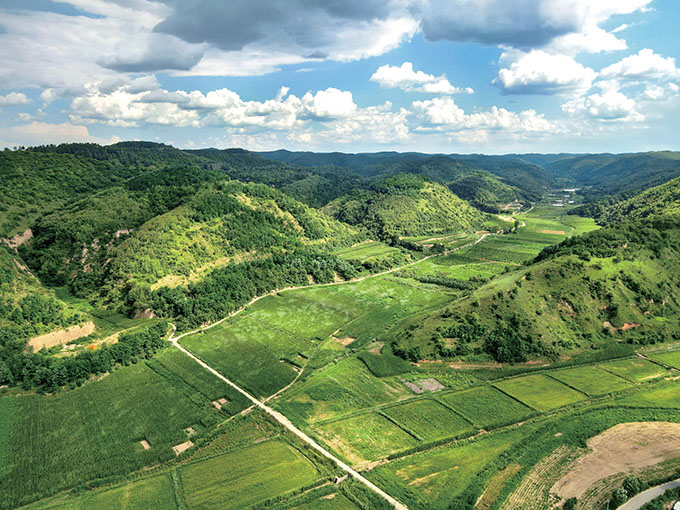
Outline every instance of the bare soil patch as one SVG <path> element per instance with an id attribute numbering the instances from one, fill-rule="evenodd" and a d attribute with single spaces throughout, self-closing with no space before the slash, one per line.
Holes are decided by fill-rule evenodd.
<path id="1" fill-rule="evenodd" d="M 357 339 L 350 337 L 341 338 L 333 336 L 332 339 L 337 342 L 343 346 L 346 346 L 352 343 Z"/>
<path id="2" fill-rule="evenodd" d="M 446 387 L 437 380 L 438 379 L 433 378 L 429 378 L 419 381 L 420 385 L 424 390 L 433 392 L 438 391 Z"/>
<path id="3" fill-rule="evenodd" d="M 562 498 L 581 497 L 591 485 L 604 478 L 619 473 L 631 471 L 660 463 L 680 456 L 680 424 L 665 422 L 635 422 L 620 424 L 588 440 L 589 453 L 579 459 L 570 471 L 555 484 L 552 490 Z"/>
<path id="4" fill-rule="evenodd" d="M 193 446 L 193 442 L 191 441 L 187 441 L 172 447 L 173 450 L 178 457 L 179 455 Z"/>
<path id="5" fill-rule="evenodd" d="M 141 309 L 136 312 L 134 318 L 137 319 L 149 319 L 154 318 L 157 316 L 156 315 L 152 309 L 148 308 L 146 309 Z"/>
<path id="6" fill-rule="evenodd" d="M 140 443 L 144 450 L 149 450 L 151 447 L 150 443 L 146 440 L 141 440 Z"/>
<path id="7" fill-rule="evenodd" d="M 223 405 L 227 404 L 229 401 L 225 398 L 220 398 L 220 399 L 213 401 L 212 400 L 212 404 L 216 409 L 221 410 Z"/>
<path id="8" fill-rule="evenodd" d="M 31 229 L 27 229 L 21 234 L 17 234 L 11 238 L 2 240 L 5 244 L 11 248 L 17 249 L 16 248 L 22 245 L 32 238 L 33 238 L 33 234 Z"/>
<path id="9" fill-rule="evenodd" d="M 92 334 L 95 330 L 95 323 L 91 321 L 84 324 L 72 326 L 66 329 L 49 333 L 35 337 L 29 340 L 29 344 L 32 348 L 34 352 L 36 352 L 43 348 L 49 348 L 58 345 L 63 345 L 67 343 Z"/>
<path id="10" fill-rule="evenodd" d="M 538 232 L 546 234 L 567 235 L 565 234 L 567 233 L 563 230 L 553 230 L 547 229 L 545 230 L 541 230 Z"/>
<path id="11" fill-rule="evenodd" d="M 643 324 L 635 323 L 624 323 L 624 324 L 621 328 L 617 328 L 610 323 L 609 321 L 607 321 L 603 322 L 603 328 L 608 328 L 611 332 L 624 331 L 643 326 L 641 325 Z"/>

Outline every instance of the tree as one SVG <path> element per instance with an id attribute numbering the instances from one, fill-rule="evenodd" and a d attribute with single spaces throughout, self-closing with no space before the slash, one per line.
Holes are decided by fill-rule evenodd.
<path id="1" fill-rule="evenodd" d="M 616 508 L 624 503 L 628 500 L 628 494 L 626 490 L 622 487 L 617 488 L 612 495 L 611 502 L 611 507 Z"/>
<path id="2" fill-rule="evenodd" d="M 571 498 L 570 498 L 565 502 L 563 506 L 563 510 L 574 510 L 576 507 L 577 502 L 577 498 L 573 497 Z"/>

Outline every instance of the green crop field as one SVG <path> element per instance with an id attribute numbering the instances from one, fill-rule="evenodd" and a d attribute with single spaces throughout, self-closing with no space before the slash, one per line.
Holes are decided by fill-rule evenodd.
<path id="1" fill-rule="evenodd" d="M 384 409 L 384 413 L 401 426 L 425 441 L 429 441 L 447 437 L 453 437 L 474 431 L 473 426 L 463 418 L 434 400 L 422 399 Z"/>
<path id="2" fill-rule="evenodd" d="M 466 444 L 438 448 L 401 459 L 379 467 L 369 473 L 369 478 L 387 489 L 389 493 L 398 498 L 411 508 L 448 509 L 452 499 L 459 495 L 474 481 L 475 477 L 516 441 L 530 433 L 526 430 L 519 429 L 501 434 L 497 434 Z"/>
<path id="3" fill-rule="evenodd" d="M 622 377 L 632 382 L 641 382 L 660 377 L 667 374 L 667 370 L 656 364 L 640 358 L 628 358 L 630 359 L 618 360 L 600 364 L 599 367 Z"/>
<path id="4" fill-rule="evenodd" d="M 173 375 L 181 380 L 185 384 L 201 394 L 208 400 L 213 401 L 223 398 L 228 399 L 228 404 L 221 406 L 223 410 L 233 415 L 250 405 L 250 401 L 223 381 L 204 369 L 193 360 L 177 349 L 168 349 L 161 352 L 148 362 L 150 367 L 166 377 Z"/>
<path id="5" fill-rule="evenodd" d="M 338 492 L 336 492 L 319 497 L 311 501 L 296 506 L 290 507 L 293 510 L 359 510 L 360 508 L 344 495 Z"/>
<path id="6" fill-rule="evenodd" d="M 550 376 L 590 396 L 598 396 L 627 388 L 631 386 L 630 382 L 607 371 L 591 366 L 583 366 L 565 370 L 551 371 Z"/>
<path id="7" fill-rule="evenodd" d="M 179 468 L 187 505 L 193 510 L 220 508 L 225 510 L 243 508 L 284 494 L 314 482 L 319 477 L 319 473 L 311 461 L 286 442 L 279 440 L 269 440 L 240 450 L 224 454 L 207 460 L 195 462 Z"/>
<path id="8" fill-rule="evenodd" d="M 531 407 L 540 411 L 546 411 L 583 400 L 587 397 L 586 396 L 553 379 L 541 374 L 536 374 L 527 376 L 505 380 L 494 384 L 501 390 Z"/>
<path id="9" fill-rule="evenodd" d="M 620 401 L 622 404 L 633 405 L 644 407 L 657 407 L 680 408 L 680 383 L 677 381 L 668 381 L 640 391 L 638 391 Z"/>
<path id="10" fill-rule="evenodd" d="M 416 445 L 419 441 L 381 415 L 374 413 L 368 413 L 340 420 L 324 423 L 315 427 L 315 431 L 328 445 L 354 465 L 377 460 L 397 451 L 407 449 Z"/>
<path id="11" fill-rule="evenodd" d="M 516 422 L 533 413 L 533 410 L 493 388 L 489 386 L 477 386 L 461 392 L 451 393 L 441 395 L 440 399 L 469 419 L 474 425 L 480 428 L 490 428 Z"/>
<path id="12" fill-rule="evenodd" d="M 307 420 L 311 423 L 322 420 L 327 420 L 346 413 L 392 402 L 412 396 L 412 392 L 396 377 L 377 378 L 372 375 L 363 362 L 355 358 L 346 358 L 315 373 L 287 392 L 278 406 L 289 417 L 301 420 Z"/>
<path id="13" fill-rule="evenodd" d="M 144 510 L 154 509 L 163 510 L 174 510 L 178 508 L 170 474 L 148 478 L 114 489 L 97 491 L 80 497 L 69 499 L 63 502 L 58 498 L 48 502 L 30 505 L 27 510 L 46 510 L 50 509 L 61 510 Z"/>
<path id="14" fill-rule="evenodd" d="M 671 351 L 673 352 L 657 353 L 649 356 L 650 358 L 677 369 L 680 369 L 680 351 Z"/>
<path id="15" fill-rule="evenodd" d="M 200 431 L 207 424 L 216 422 L 219 414 L 204 396 L 177 378 L 167 379 L 151 369 L 144 362 L 136 365 L 122 368 L 98 381 L 87 384 L 81 388 L 51 396 L 30 395 L 12 398 L 13 417 L 5 459 L 5 465 L 0 478 L 0 500 L 6 506 L 19 504 L 95 478 L 128 473 L 145 465 L 161 462 L 175 457 L 171 447 L 186 440 L 184 429 L 191 426 Z M 140 445 L 141 440 L 149 441 L 151 448 L 146 450 Z M 7 405 L 3 404 L 2 409 L 5 417 Z"/>
<path id="16" fill-rule="evenodd" d="M 221 373 L 255 395 L 262 397 L 270 395 L 289 383 L 295 378 L 296 372 L 291 364 L 280 361 L 284 354 L 281 347 L 286 348 L 286 335 L 259 321 L 249 320 L 244 317 L 238 317 L 233 320 L 210 329 L 205 332 L 186 337 L 181 340 L 182 344 Z M 290 338 L 291 343 L 296 344 L 297 340 Z"/>

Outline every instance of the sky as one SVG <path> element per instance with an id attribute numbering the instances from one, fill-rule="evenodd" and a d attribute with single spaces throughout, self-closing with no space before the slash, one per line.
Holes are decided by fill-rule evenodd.
<path id="1" fill-rule="evenodd" d="M 451 153 L 602 152 L 631 152 L 680 149 L 680 69 L 675 59 L 680 55 L 680 2 L 674 0 L 69 0 L 0 0 L 0 148 L 69 142 L 114 143 L 121 140 L 152 140 L 184 148 L 203 147 L 357 152 L 390 150 Z"/>

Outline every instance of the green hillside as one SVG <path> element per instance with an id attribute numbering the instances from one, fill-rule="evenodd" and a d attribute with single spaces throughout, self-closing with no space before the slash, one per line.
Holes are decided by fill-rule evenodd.
<path id="1" fill-rule="evenodd" d="M 386 239 L 396 236 L 414 236 L 459 231 L 473 231 L 481 228 L 485 220 L 485 215 L 472 207 L 443 186 L 434 182 L 423 176 L 411 174 L 399 174 L 374 183 L 369 189 L 355 191 L 330 203 L 325 209 L 338 219 L 351 225 L 362 226 L 379 239 Z"/>
<path id="2" fill-rule="evenodd" d="M 604 202 L 598 202 L 586 204 L 578 208 L 575 212 L 592 217 L 604 224 L 644 218 L 653 215 L 669 215 L 678 214 L 680 207 L 680 178 L 676 178 L 666 183 L 649 189 L 628 199 L 608 205 Z"/>
<path id="3" fill-rule="evenodd" d="M 491 359 L 503 362 L 523 361 L 540 355 L 554 360 L 561 355 L 610 346 L 613 340 L 632 343 L 652 343 L 680 339 L 678 324 L 680 285 L 676 275 L 680 272 L 680 219 L 677 215 L 622 223 L 568 239 L 560 244 L 544 249 L 533 263 L 497 278 L 473 292 L 466 298 L 431 315 L 395 336 L 394 352 L 409 358 L 454 358 Z"/>
<path id="4" fill-rule="evenodd" d="M 484 211 L 491 212 L 501 212 L 502 205 L 517 201 L 526 201 L 530 198 L 518 189 L 499 181 L 499 180 L 486 175 L 468 175 L 455 180 L 448 184 L 449 189 L 459 197 L 470 202 L 474 206 Z"/>

